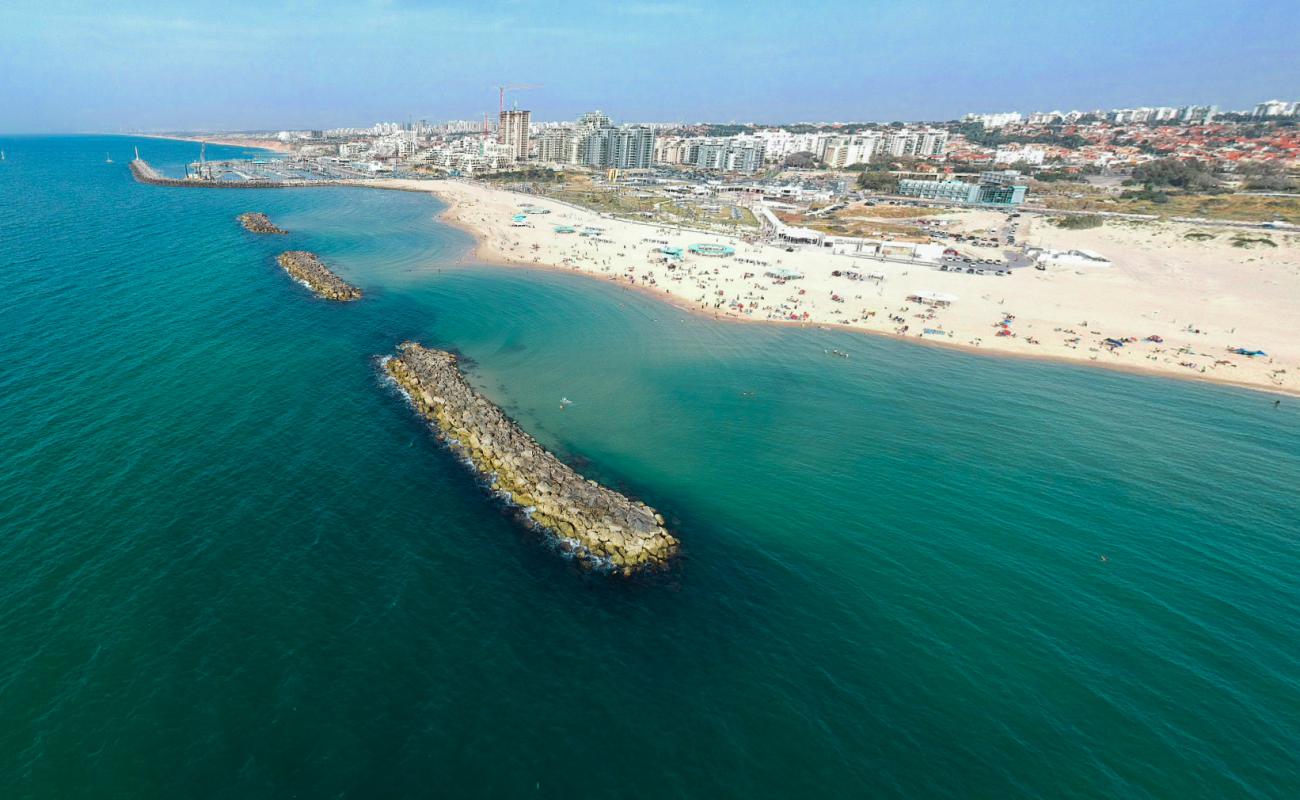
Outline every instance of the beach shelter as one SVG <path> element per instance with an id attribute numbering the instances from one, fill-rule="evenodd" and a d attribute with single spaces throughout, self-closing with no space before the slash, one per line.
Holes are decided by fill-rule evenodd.
<path id="1" fill-rule="evenodd" d="M 928 305 L 935 305 L 946 306 L 958 301 L 958 296 L 946 293 L 933 291 L 923 290 L 911 295 L 908 299 L 912 301 Z"/>
<path id="2" fill-rule="evenodd" d="M 789 241 L 819 242 L 824 238 L 824 234 L 818 231 L 807 228 L 787 226 L 779 230 L 779 236 Z"/>

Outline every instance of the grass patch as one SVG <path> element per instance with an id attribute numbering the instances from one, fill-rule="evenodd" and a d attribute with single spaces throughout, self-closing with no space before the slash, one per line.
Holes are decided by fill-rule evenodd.
<path id="1" fill-rule="evenodd" d="M 1087 210 L 1156 215 L 1163 218 L 1178 217 L 1199 217 L 1239 221 L 1264 222 L 1279 220 L 1300 225 L 1300 198 L 1237 194 L 1192 194 L 1169 192 L 1165 202 L 1159 203 L 1133 196 L 1119 198 L 1085 191 L 1070 194 L 1048 194 L 1041 197 L 1043 204 L 1062 211 Z"/>
<path id="2" fill-rule="evenodd" d="M 1104 224 L 1104 220 L 1100 217 L 1085 215 L 1070 215 L 1061 217 L 1052 218 L 1051 222 L 1054 226 L 1065 229 L 1078 230 L 1097 228 Z"/>
<path id="3" fill-rule="evenodd" d="M 1188 240 L 1197 241 L 1205 241 L 1215 239 L 1214 235 L 1206 232 L 1198 231 L 1191 231 L 1184 234 L 1183 238 Z"/>
<path id="4" fill-rule="evenodd" d="M 1231 242 L 1232 246 L 1241 248 L 1250 249 L 1254 248 L 1258 246 L 1276 248 L 1277 244 L 1270 238 L 1266 236 L 1253 236 L 1243 233 L 1238 233 L 1232 238 Z"/>
<path id="5" fill-rule="evenodd" d="M 946 212 L 944 209 L 925 207 L 895 206 L 885 205 L 876 205 L 851 209 L 859 216 L 882 219 L 906 219 L 927 217 Z"/>

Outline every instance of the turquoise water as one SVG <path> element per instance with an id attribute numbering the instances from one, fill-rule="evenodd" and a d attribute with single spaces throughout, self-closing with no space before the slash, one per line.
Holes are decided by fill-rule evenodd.
<path id="1" fill-rule="evenodd" d="M 467 236 L 437 223 L 429 196 L 348 189 L 201 191 L 139 186 L 126 173 L 131 144 L 168 170 L 197 155 L 197 146 L 163 141 L 76 137 L 0 139 L 0 481 L 0 791 L 4 797 L 691 797 L 1288 798 L 1300 795 L 1300 521 L 1300 403 L 1240 390 L 961 354 L 842 333 L 714 323 L 584 277 L 463 264 Z M 381 379 L 374 360 L 406 337 L 459 349 L 472 360 L 471 379 L 539 438 L 593 476 L 643 497 L 666 514 L 686 547 L 681 567 L 668 577 L 631 583 L 584 575 L 502 514 Z M 368 293 L 360 304 L 325 304 L 282 275 L 273 256 L 287 247 L 311 249 Z M 232 217 L 262 209 L 292 235 L 254 238 Z"/>

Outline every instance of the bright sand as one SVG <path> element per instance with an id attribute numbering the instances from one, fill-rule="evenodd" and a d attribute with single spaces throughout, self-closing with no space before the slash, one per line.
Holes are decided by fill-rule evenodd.
<path id="1" fill-rule="evenodd" d="M 1269 236 L 1278 246 L 1236 247 L 1230 241 L 1240 230 L 1163 223 L 1114 223 L 1088 230 L 1060 230 L 1040 217 L 1022 217 L 1019 240 L 1053 249 L 1093 249 L 1113 261 L 1113 268 L 1019 269 L 1004 277 L 948 273 L 924 266 L 856 258 L 810 247 L 788 252 L 782 247 L 616 219 L 570 205 L 467 182 L 388 179 L 377 183 L 380 187 L 433 192 L 450 204 L 443 217 L 478 236 L 477 257 L 488 262 L 568 269 L 630 284 L 676 304 L 723 318 L 803 324 L 826 324 L 1003 354 L 1050 358 L 1300 394 L 1300 251 L 1297 233 L 1244 231 L 1249 237 Z M 728 243 L 736 248 L 735 256 L 715 258 L 688 254 L 673 270 L 656 260 L 658 244 L 657 239 L 683 249 L 694 243 Z M 947 214 L 954 230 L 984 230 L 1005 219 L 996 212 L 974 210 Z M 958 296 L 948 308 L 928 309 L 906 299 L 925 290 Z M 796 269 L 806 277 L 781 283 L 762 274 L 776 268 Z M 551 213 L 527 215 L 528 227 L 515 227 L 511 220 L 526 203 Z M 832 276 L 835 270 L 884 275 L 879 282 Z M 1250 357 L 1229 353 L 1230 346 L 1265 351 L 1268 356 Z M 1110 338 L 1140 340 L 1112 350 L 1101 343 Z M 1012 336 L 997 336 L 997 325 L 1010 315 Z M 599 238 L 579 235 L 585 226 L 600 228 Z M 1183 238 L 1192 231 L 1211 234 L 1212 240 Z M 570 235 L 554 232 L 561 224 L 578 230 Z M 738 259 L 765 261 L 769 266 L 748 265 Z M 1141 341 L 1152 334 L 1163 338 L 1163 343 Z"/>

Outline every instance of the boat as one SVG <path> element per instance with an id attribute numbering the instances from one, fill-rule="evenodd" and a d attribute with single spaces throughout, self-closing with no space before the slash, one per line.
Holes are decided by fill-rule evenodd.
<path id="1" fill-rule="evenodd" d="M 111 157 L 107 152 L 106 155 L 105 163 L 110 164 L 114 163 Z"/>

